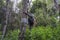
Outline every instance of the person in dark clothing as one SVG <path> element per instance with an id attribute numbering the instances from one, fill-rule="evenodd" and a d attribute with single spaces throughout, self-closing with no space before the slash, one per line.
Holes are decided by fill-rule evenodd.
<path id="1" fill-rule="evenodd" d="M 34 15 L 32 13 L 28 14 L 24 12 L 24 15 L 25 13 L 28 17 L 28 21 L 29 29 L 31 30 L 34 24 Z"/>

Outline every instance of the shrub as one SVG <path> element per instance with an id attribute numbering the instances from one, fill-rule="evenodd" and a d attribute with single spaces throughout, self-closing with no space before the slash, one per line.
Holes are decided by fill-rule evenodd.
<path id="1" fill-rule="evenodd" d="M 13 31 L 9 31 L 4 40 L 17 40 L 18 38 L 19 30 L 15 30 Z"/>
<path id="2" fill-rule="evenodd" d="M 30 31 L 29 32 L 28 28 L 25 34 L 25 40 L 60 40 L 60 27 L 59 26 L 54 28 L 50 27 L 51 26 L 44 27 L 40 26 L 42 27 L 38 26 L 40 27 L 34 28 Z M 5 36 L 5 40 L 18 40 L 18 37 L 19 31 L 15 30 L 13 32 L 9 31 L 12 33 L 8 33 L 6 37 Z"/>

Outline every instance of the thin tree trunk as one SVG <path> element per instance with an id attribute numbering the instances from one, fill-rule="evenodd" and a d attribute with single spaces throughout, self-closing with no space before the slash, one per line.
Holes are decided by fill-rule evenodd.
<path id="1" fill-rule="evenodd" d="M 27 4 L 28 0 L 22 0 L 23 9 L 22 10 L 21 19 L 20 30 L 19 36 L 18 40 L 26 40 L 24 39 L 25 37 L 26 28 L 27 22 L 27 15 L 24 14 L 24 12 L 27 12 L 28 6 L 28 2 Z"/>
<path id="2" fill-rule="evenodd" d="M 8 2 L 9 4 L 8 0 L 6 0 L 6 12 L 5 17 L 4 26 L 2 34 L 2 39 L 0 40 L 4 40 L 4 37 L 6 32 L 8 21 L 8 17 L 9 13 Z"/>
<path id="3" fill-rule="evenodd" d="M 57 12 L 58 9 L 58 0 L 54 0 L 54 5 L 56 9 Z"/>

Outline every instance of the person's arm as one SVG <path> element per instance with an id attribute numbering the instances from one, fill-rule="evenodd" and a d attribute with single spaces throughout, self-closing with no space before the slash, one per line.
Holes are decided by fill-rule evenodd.
<path id="1" fill-rule="evenodd" d="M 23 11 L 24 14 L 30 17 L 31 17 L 28 13 L 24 12 Z"/>

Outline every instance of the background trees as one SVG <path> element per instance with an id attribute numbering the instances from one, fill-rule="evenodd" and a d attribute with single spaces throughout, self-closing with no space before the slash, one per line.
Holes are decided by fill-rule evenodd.
<path id="1" fill-rule="evenodd" d="M 47 2 L 42 2 L 39 0 L 37 2 L 37 0 L 33 2 L 33 5 L 31 9 L 31 12 L 35 14 L 36 18 L 37 20 L 38 18 L 37 23 L 39 25 L 46 25 L 44 26 L 49 25 L 54 25 L 52 24 L 56 23 L 57 19 L 58 14 L 59 16 L 58 10 L 57 12 L 55 8 L 53 7 L 56 7 L 52 5 L 54 5 L 53 2 L 55 2 L 51 0 L 46 3 Z M 45 0 L 43 0 L 43 1 L 44 1 Z M 54 22 L 54 20 L 55 20 L 55 21 Z"/>
<path id="2" fill-rule="evenodd" d="M 46 34 L 40 31 L 44 31 L 45 30 L 48 31 L 49 30 L 49 32 L 51 32 L 51 34 L 50 34 L 51 36 L 50 37 L 53 35 L 54 32 L 55 32 L 54 36 L 55 35 L 55 37 L 59 40 L 59 38 L 56 37 L 57 35 L 59 35 L 59 33 L 56 33 L 60 31 L 58 30 L 60 28 L 59 25 L 60 25 L 59 23 L 60 23 L 60 20 L 59 19 L 60 19 L 60 14 L 59 13 L 60 12 L 60 9 L 59 9 L 60 7 L 57 8 L 57 6 L 59 6 L 60 2 L 59 0 L 56 0 L 59 1 L 57 3 L 54 0 L 34 0 L 34 1 L 32 0 L 32 2 L 30 6 L 29 9 L 31 13 L 33 13 L 35 15 L 35 18 L 36 18 L 36 27 L 39 27 L 40 29 L 38 30 L 38 28 L 37 29 L 35 28 L 32 29 L 32 34 L 30 35 L 35 36 L 40 33 L 39 32 L 41 32 L 41 34 L 40 34 L 41 35 L 41 34 L 44 34 L 43 36 L 45 35 L 45 36 L 47 36 L 47 31 Z M 15 10 L 13 9 L 13 4 L 15 3 L 12 1 L 9 2 L 9 6 L 8 7 L 9 9 L 8 10 L 9 10 L 9 17 L 8 17 L 8 26 L 7 26 L 7 32 L 6 31 L 7 35 L 5 35 L 6 37 L 5 40 L 7 39 L 8 40 L 7 37 L 9 37 L 9 40 L 15 40 L 15 37 L 14 37 L 16 35 L 17 37 L 16 40 L 17 40 L 18 36 L 17 36 L 19 32 L 20 20 L 21 19 L 22 8 L 23 8 L 23 5 L 22 4 L 23 1 L 21 1 L 19 3 L 17 3 L 16 8 Z M 6 16 L 5 14 L 6 14 L 6 0 L 0 0 L 0 35 L 2 35 L 2 31 L 4 26 L 3 24 L 4 24 L 4 21 Z M 26 36 L 29 36 L 29 30 L 27 29 L 27 33 L 26 33 Z M 10 35 L 11 32 L 11 36 L 13 36 L 13 38 L 10 39 L 10 36 L 7 36 Z M 48 28 L 48 27 L 58 27 L 54 29 L 54 28 Z M 35 32 L 39 31 L 36 35 Z M 29 40 L 29 37 L 25 38 Z M 51 30 L 54 30 L 54 32 L 52 33 L 52 31 Z M 32 37 L 32 39 L 35 39 Z M 46 26 L 47 28 L 45 28 Z M 16 33 L 15 35 L 14 33 Z M 44 39 L 44 37 L 42 39 Z M 39 38 L 37 40 L 39 40 Z M 40 37 L 40 36 L 37 36 Z M 11 31 L 11 30 L 13 30 Z M 49 35 L 49 33 L 48 34 Z M 50 40 L 52 39 L 52 38 Z M 42 27 L 41 27 L 42 26 Z M 27 27 L 28 28 L 28 27 Z M 36 30 L 35 29 L 36 29 Z M 40 30 L 41 29 L 41 30 Z M 34 35 L 33 34 L 34 34 Z M 1 37 L 0 37 L 1 38 Z"/>

